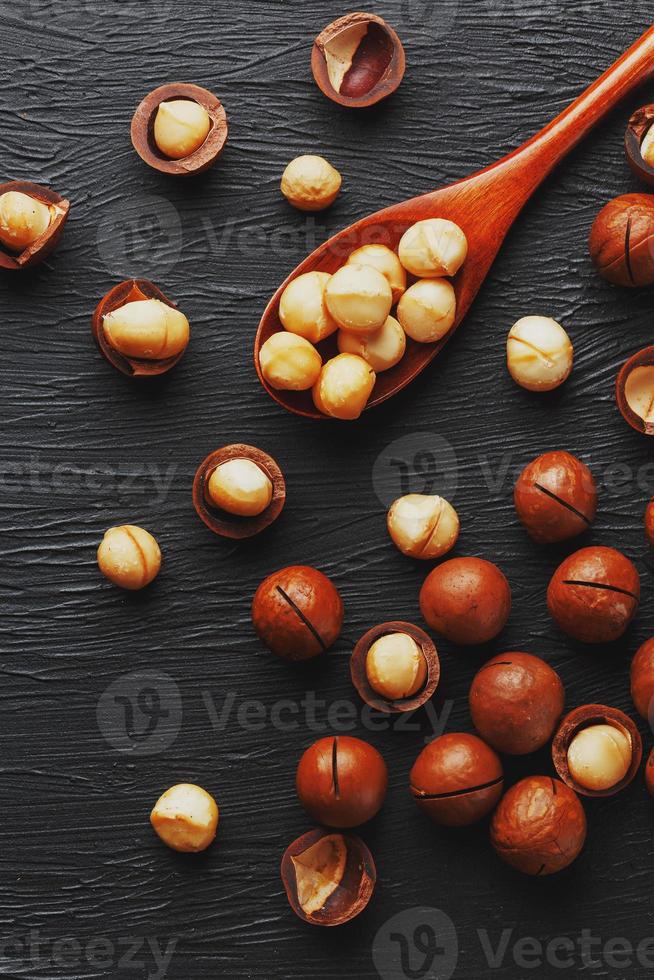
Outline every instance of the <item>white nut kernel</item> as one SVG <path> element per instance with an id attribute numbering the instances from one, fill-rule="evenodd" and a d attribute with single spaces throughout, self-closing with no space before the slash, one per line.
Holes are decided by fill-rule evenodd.
<path id="1" fill-rule="evenodd" d="M 211 119 L 205 108 L 195 101 L 183 99 L 160 103 L 158 108 L 154 125 L 154 140 L 159 150 L 171 159 L 182 159 L 191 155 L 204 144 L 211 128 Z"/>
<path id="2" fill-rule="evenodd" d="M 450 503 L 440 496 L 434 495 L 409 494 L 396 500 L 390 507 L 387 518 L 388 531 L 394 543 L 403 554 L 417 559 L 432 559 L 442 557 L 454 547 L 458 538 L 460 526 L 458 515 Z"/>
<path id="3" fill-rule="evenodd" d="M 5 247 L 17 252 L 21 252 L 27 248 L 47 230 L 51 223 L 52 215 L 50 207 L 39 201 L 21 192 L 9 191 L 0 196 L 0 241 Z"/>
<path id="4" fill-rule="evenodd" d="M 148 360 L 162 360 L 176 356 L 185 350 L 189 342 L 190 330 L 188 319 L 181 312 L 156 299 L 129 302 L 104 316 L 103 327 L 105 338 L 110 346 L 126 357 Z"/>
<path id="5" fill-rule="evenodd" d="M 631 740 L 624 731 L 608 724 L 597 724 L 581 730 L 573 739 L 569 746 L 567 756 L 570 773 L 581 786 L 592 791 L 604 791 L 612 788 L 622 781 L 630 768 L 633 754 Z"/>
<path id="6" fill-rule="evenodd" d="M 313 399 L 318 410 L 329 416 L 344 420 L 352 420 L 358 418 L 366 406 L 376 380 L 375 373 L 367 362 L 361 357 L 344 352 L 331 359 L 323 366 L 320 376 L 313 389 Z"/>
<path id="7" fill-rule="evenodd" d="M 398 305 L 397 314 L 400 323 L 408 336 L 419 343 L 431 343 L 442 339 L 454 325 L 456 318 L 456 294 L 450 282 L 444 279 L 422 279 L 409 288 L 402 297 Z"/>
<path id="8" fill-rule="evenodd" d="M 386 246 L 381 244 L 368 244 L 357 249 L 350 254 L 346 264 L 357 266 L 370 266 L 376 269 L 386 277 L 392 289 L 393 305 L 397 303 L 406 289 L 406 273 L 396 253 Z"/>
<path id="9" fill-rule="evenodd" d="M 341 330 L 338 334 L 337 341 L 339 352 L 356 354 L 364 358 L 377 374 L 393 367 L 400 362 L 404 355 L 406 348 L 406 336 L 399 322 L 390 315 L 381 329 L 374 334 L 360 335 Z"/>
<path id="10" fill-rule="evenodd" d="M 273 490 L 272 482 L 266 473 L 252 460 L 245 458 L 234 458 L 219 465 L 211 474 L 208 484 L 208 493 L 214 505 L 231 514 L 243 517 L 253 517 L 259 515 L 271 504 Z"/>
<path id="11" fill-rule="evenodd" d="M 382 328 L 390 313 L 392 305 L 392 292 L 390 284 L 384 275 L 371 266 L 361 266 L 345 265 L 330 278 L 325 290 L 325 302 L 332 317 L 341 328 L 356 333 L 366 334 L 373 333 Z"/>
<path id="12" fill-rule="evenodd" d="M 467 258 L 468 246 L 466 235 L 460 227 L 451 221 L 443 219 L 436 218 L 419 221 L 406 231 L 399 244 L 399 258 L 405 269 L 415 275 L 424 278 L 431 277 L 454 276 L 459 270 Z"/>
<path id="13" fill-rule="evenodd" d="M 390 701 L 411 697 L 424 686 L 428 671 L 426 658 L 420 647 L 412 637 L 404 633 L 395 633 L 382 636 L 370 647 L 366 659 L 366 675 L 369 683 L 373 690 Z"/>
<path id="14" fill-rule="evenodd" d="M 100 570 L 112 583 L 130 591 L 137 591 L 150 584 L 159 573 L 162 561 L 160 548 L 155 538 L 143 528 L 131 525 L 125 525 L 111 528 L 106 532 L 97 552 L 97 559 Z"/>
<path id="15" fill-rule="evenodd" d="M 325 289 L 331 278 L 330 274 L 319 272 L 310 272 L 299 276 L 290 282 L 282 294 L 279 311 L 280 320 L 287 331 L 303 337 L 313 344 L 317 344 L 336 331 L 338 326 L 329 313 L 325 301 Z"/>
<path id="16" fill-rule="evenodd" d="M 150 817 L 151 825 L 159 837 L 167 846 L 175 851 L 197 853 L 205 850 L 215 839 L 219 818 L 219 810 L 213 797 L 202 788 L 193 784 L 178 784 L 167 790 L 156 803 Z"/>
<path id="17" fill-rule="evenodd" d="M 313 386 L 319 376 L 322 365 L 322 359 L 315 347 L 301 336 L 280 331 L 269 338 L 262 346 L 259 353 L 259 361 L 262 373 L 265 379 L 273 388 L 281 390 L 308 390 Z"/>
<path id="18" fill-rule="evenodd" d="M 281 191 L 291 205 L 302 211 L 320 211 L 330 206 L 339 194 L 342 182 L 340 173 L 324 158 L 314 155 L 303 155 L 290 162 L 284 172 L 281 183 Z"/>
<path id="19" fill-rule="evenodd" d="M 518 321 L 509 332 L 507 343 L 507 367 L 514 381 L 525 389 L 533 391 L 550 391 L 560 386 L 570 375 L 573 365 L 573 348 L 565 329 L 553 319 L 541 316 L 528 316 Z"/>

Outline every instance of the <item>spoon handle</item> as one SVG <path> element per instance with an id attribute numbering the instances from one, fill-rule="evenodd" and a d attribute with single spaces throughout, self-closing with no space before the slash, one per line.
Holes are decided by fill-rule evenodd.
<path id="1" fill-rule="evenodd" d="M 580 96 L 548 125 L 522 146 L 488 169 L 487 174 L 497 182 L 498 170 L 503 170 L 512 183 L 514 204 L 522 205 L 562 159 L 587 136 L 594 127 L 633 90 L 654 76 L 654 25 Z"/>

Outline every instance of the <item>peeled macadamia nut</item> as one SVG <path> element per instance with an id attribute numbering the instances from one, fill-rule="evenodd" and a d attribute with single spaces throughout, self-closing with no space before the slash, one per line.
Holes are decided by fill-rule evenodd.
<path id="1" fill-rule="evenodd" d="M 311 272 L 299 276 L 290 283 L 283 292 L 280 302 L 279 315 L 284 328 L 288 331 L 303 337 L 311 343 L 316 344 L 335 332 L 339 327 L 332 318 L 325 303 L 325 289 L 331 277 L 328 273 Z"/>
<path id="2" fill-rule="evenodd" d="M 344 352 L 331 359 L 323 366 L 320 376 L 313 389 L 313 398 L 316 408 L 328 416 L 345 420 L 352 420 L 358 418 L 366 406 L 376 380 L 375 372 L 362 357 Z"/>
<path id="3" fill-rule="evenodd" d="M 172 159 L 182 159 L 189 156 L 203 145 L 211 129 L 211 120 L 205 108 L 198 103 L 187 99 L 179 99 L 168 102 L 162 102 L 158 108 L 154 124 L 154 140 L 160 152 Z"/>
<path id="4" fill-rule="evenodd" d="M 568 749 L 567 760 L 570 773 L 579 785 L 593 791 L 604 791 L 612 788 L 624 779 L 631 766 L 633 749 L 630 738 L 625 732 L 609 724 L 597 724 L 581 730 L 573 739 Z"/>
<path id="5" fill-rule="evenodd" d="M 449 552 L 454 546 L 458 538 L 460 528 L 458 515 L 452 506 L 442 497 L 435 495 L 410 494 L 398 499 L 392 504 L 387 517 L 387 527 L 392 540 L 402 553 L 413 558 L 426 559 L 438 558 Z"/>
<path id="6" fill-rule="evenodd" d="M 371 266 L 361 266 L 345 265 L 330 278 L 325 289 L 325 302 L 332 317 L 341 328 L 355 333 L 364 334 L 374 333 L 382 328 L 390 313 L 393 301 L 391 286 L 384 275 Z"/>
<path id="7" fill-rule="evenodd" d="M 456 295 L 451 283 L 444 279 L 423 279 L 411 286 L 400 299 L 397 310 L 398 319 L 406 334 L 414 340 L 421 343 L 432 343 L 444 337 L 456 322 Z"/>
<path id="8" fill-rule="evenodd" d="M 390 701 L 404 699 L 414 695 L 424 686 L 428 671 L 426 659 L 420 647 L 412 637 L 404 633 L 392 633 L 381 637 L 371 646 L 366 658 L 366 675 L 369 683 L 373 690 Z"/>
<path id="9" fill-rule="evenodd" d="M 508 369 L 514 381 L 525 389 L 533 391 L 550 391 L 560 386 L 570 375 L 573 364 L 573 347 L 565 330 L 553 319 L 540 316 L 528 316 L 517 322 L 509 332 L 507 344 L 507 359 Z"/>
<path id="10" fill-rule="evenodd" d="M 390 315 L 381 329 L 375 333 L 364 335 L 351 333 L 343 330 L 339 331 L 337 341 L 339 352 L 356 354 L 364 358 L 377 374 L 393 367 L 400 362 L 404 355 L 406 348 L 406 336 L 399 322 Z"/>
<path id="11" fill-rule="evenodd" d="M 339 194 L 342 182 L 341 174 L 324 158 L 314 155 L 303 155 L 290 162 L 284 172 L 281 183 L 281 191 L 291 205 L 302 211 L 320 211 L 330 206 Z"/>
<path id="12" fill-rule="evenodd" d="M 419 221 L 406 231 L 399 244 L 399 258 L 404 268 L 415 276 L 426 278 L 431 277 L 454 276 L 465 262 L 468 252 L 468 244 L 466 236 L 459 226 L 448 220 L 435 218 Z"/>
<path id="13" fill-rule="evenodd" d="M 108 344 L 125 357 L 147 360 L 162 360 L 179 355 L 188 345 L 190 334 L 189 320 L 179 311 L 156 299 L 129 302 L 103 317 L 103 331 Z"/>
<path id="14" fill-rule="evenodd" d="M 314 346 L 301 336 L 285 332 L 278 332 L 272 336 L 262 345 L 259 355 L 259 361 L 262 373 L 266 381 L 275 389 L 300 391 L 307 390 L 313 386 L 319 376 L 322 365 L 322 358 Z"/>
<path id="15" fill-rule="evenodd" d="M 161 840 L 170 848 L 176 851 L 197 853 L 205 850 L 215 840 L 219 818 L 219 810 L 214 798 L 202 788 L 193 784 L 178 784 L 167 790 L 157 802 L 150 816 L 151 825 Z"/>
<path id="16" fill-rule="evenodd" d="M 272 482 L 266 473 L 252 460 L 245 458 L 233 458 L 219 465 L 211 474 L 208 484 L 208 493 L 215 506 L 231 514 L 243 517 L 253 517 L 259 515 L 271 504 L 273 490 Z"/>
<path id="17" fill-rule="evenodd" d="M 647 130 L 641 146 L 641 155 L 644 161 L 650 166 L 654 167 L 654 125 Z"/>
<path id="18" fill-rule="evenodd" d="M 160 548 L 155 538 L 147 531 L 137 526 L 125 525 L 111 528 L 106 532 L 97 552 L 98 565 L 102 573 L 114 584 L 131 591 L 140 590 L 152 582 L 159 572 L 162 560 Z"/>
<path id="19" fill-rule="evenodd" d="M 52 219 L 51 209 L 43 203 L 23 193 L 15 191 L 10 191 L 0 195 L 0 243 L 10 250 L 21 252 L 47 231 Z"/>
<path id="20" fill-rule="evenodd" d="M 352 252 L 346 264 L 356 266 L 369 266 L 374 268 L 385 276 L 390 284 L 393 296 L 393 304 L 397 303 L 406 289 L 406 273 L 396 253 L 386 246 L 381 244 L 370 244 L 361 247 Z"/>

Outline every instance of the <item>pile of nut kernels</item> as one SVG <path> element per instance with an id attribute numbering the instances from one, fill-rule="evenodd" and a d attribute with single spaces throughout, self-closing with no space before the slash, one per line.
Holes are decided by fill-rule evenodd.
<path id="1" fill-rule="evenodd" d="M 642 739 L 631 717 L 607 705 L 583 705 L 564 715 L 565 690 L 555 670 L 530 653 L 509 652 L 493 658 L 478 671 L 469 690 L 470 715 L 478 735 L 451 732 L 430 743 L 413 763 L 408 786 L 419 808 L 438 825 L 462 827 L 491 817 L 490 840 L 500 858 L 527 875 L 548 875 L 568 867 L 583 847 L 587 826 L 580 796 L 613 796 L 634 781 L 642 759 Z M 267 383 L 278 390 L 311 391 L 317 410 L 334 419 L 356 419 L 367 405 L 378 373 L 396 367 L 405 355 L 407 339 L 430 345 L 445 338 L 456 322 L 456 277 L 468 254 L 467 234 L 454 222 L 435 215 L 408 227 L 396 252 L 378 243 L 357 248 L 334 274 L 314 272 L 293 279 L 282 295 L 279 313 L 283 329 L 262 344 L 258 364 Z M 307 923 L 335 926 L 363 911 L 374 891 L 377 870 L 365 842 L 348 832 L 373 818 L 384 804 L 388 783 L 387 766 L 377 749 L 357 738 L 330 735 L 307 748 L 298 763 L 296 781 L 299 803 L 320 826 L 291 843 L 282 858 L 281 873 L 291 907 Z M 552 618 L 567 635 L 585 644 L 605 644 L 621 638 L 637 611 L 641 585 L 634 563 L 615 549 L 592 545 L 570 555 L 553 574 L 546 596 Z M 191 339 L 188 319 L 158 287 L 141 279 L 115 285 L 99 303 L 92 321 L 95 340 L 106 359 L 128 377 L 149 377 L 172 369 Z M 326 653 L 340 637 L 345 605 L 335 585 L 318 569 L 297 565 L 276 571 L 261 583 L 252 602 L 253 628 L 269 651 L 287 661 L 304 661 Z M 133 145 L 151 167 L 180 177 L 201 172 L 217 160 L 227 141 L 227 119 L 218 98 L 197 86 L 174 84 L 155 90 L 139 105 L 132 124 Z M 255 447 L 238 444 L 214 451 L 197 469 L 193 499 L 200 518 L 217 534 L 238 539 L 258 534 L 281 513 L 287 488 L 277 462 Z M 312 61 L 315 78 L 323 92 L 342 106 L 371 105 L 397 88 L 404 74 L 404 52 L 395 32 L 375 15 L 352 14 L 334 23 L 316 39 Z M 435 694 L 442 674 L 433 639 L 416 624 L 398 621 L 375 625 L 356 643 L 350 665 L 353 687 L 372 708 L 388 713 L 413 712 Z M 420 609 L 428 627 L 459 646 L 479 646 L 500 635 L 511 613 L 511 588 L 498 566 L 477 557 L 451 558 L 429 571 L 420 593 Z M 519 476 L 514 493 L 516 514 L 536 544 L 552 544 L 572 539 L 591 528 L 597 509 L 597 489 L 590 469 L 567 452 L 557 450 L 534 459 Z M 654 283 L 654 198 L 629 194 L 610 203 L 599 215 L 590 236 L 591 253 L 601 274 L 626 287 Z M 14 272 L 42 260 L 58 242 L 70 205 L 47 187 L 15 182 L 0 186 L 0 266 Z M 551 317 L 527 316 L 516 322 L 507 339 L 507 364 L 514 381 L 531 391 L 548 391 L 565 382 L 573 367 L 573 348 L 566 331 Z M 456 545 L 461 521 L 452 504 L 437 495 L 410 494 L 393 502 L 386 517 L 389 535 L 402 554 L 429 562 L 446 556 Z M 203 851 L 216 837 L 219 814 L 214 798 L 199 786 L 179 783 L 162 794 L 151 813 L 152 828 L 169 847 L 182 852 Z M 125 525 L 108 529 L 96 553 L 100 570 L 112 583 L 129 590 L 142 590 L 158 576 L 163 558 L 156 539 L 141 527 Z M 341 188 L 341 175 L 322 157 L 307 154 L 288 164 L 281 190 L 292 206 L 311 211 L 332 205 Z M 618 403 L 627 421 L 642 432 L 654 434 L 654 347 L 631 358 L 618 379 Z M 654 185 L 654 107 L 634 114 L 626 136 L 629 161 L 637 174 Z M 501 755 L 525 756 L 550 744 L 557 779 L 535 774 L 505 792 Z M 637 712 L 648 721 L 654 696 L 654 638 L 641 647 L 631 665 L 631 692 Z M 339 354 L 324 363 L 317 345 L 336 332 Z M 646 535 L 654 547 L 654 501 L 646 511 Z M 646 783 L 654 796 L 654 751 L 647 764 Z"/>

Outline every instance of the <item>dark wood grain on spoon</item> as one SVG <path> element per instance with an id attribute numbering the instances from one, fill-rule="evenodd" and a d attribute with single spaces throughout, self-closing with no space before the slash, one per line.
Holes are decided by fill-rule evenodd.
<path id="1" fill-rule="evenodd" d="M 387 208 L 361 220 L 333 237 L 304 260 L 278 289 L 265 310 L 256 335 L 254 351 L 255 366 L 262 384 L 272 398 L 289 411 L 302 416 L 318 419 L 325 418 L 314 406 L 310 392 L 275 391 L 263 378 L 259 364 L 259 349 L 271 335 L 283 329 L 279 317 L 280 298 L 288 283 L 301 274 L 313 271 L 332 273 L 343 265 L 352 251 L 365 244 L 379 242 L 395 249 L 407 228 L 417 221 L 434 217 L 450 219 L 463 229 L 469 241 L 469 253 L 465 265 L 453 281 L 457 297 L 457 315 L 455 324 L 446 336 L 434 344 L 422 345 L 409 340 L 405 357 L 395 368 L 379 374 L 367 408 L 379 405 L 406 387 L 429 365 L 465 318 L 491 267 L 510 228 L 531 196 L 550 173 L 625 96 L 654 75 L 654 25 L 606 72 L 552 122 L 524 145 L 488 168 L 453 185 Z M 325 360 L 337 353 L 335 335 L 318 346 Z"/>

